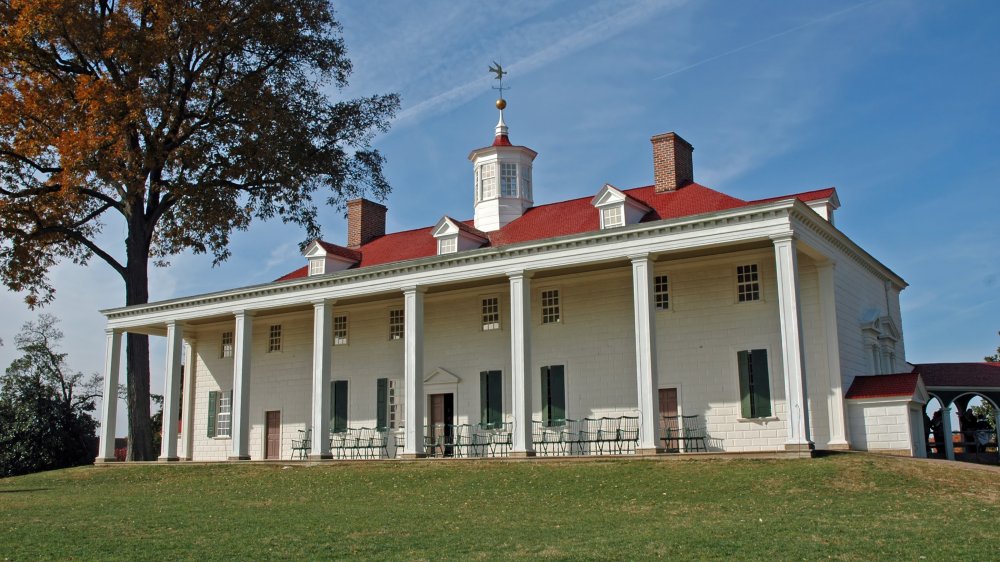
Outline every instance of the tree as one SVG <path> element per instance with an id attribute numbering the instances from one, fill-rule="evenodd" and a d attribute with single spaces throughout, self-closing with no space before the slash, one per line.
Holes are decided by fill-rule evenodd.
<path id="1" fill-rule="evenodd" d="M 400 102 L 395 94 L 336 100 L 352 69 L 337 23 L 326 0 L 0 0 L 0 277 L 10 290 L 26 292 L 29 307 L 47 304 L 55 295 L 46 272 L 63 259 L 84 265 L 96 255 L 124 280 L 126 306 L 148 303 L 148 268 L 184 251 L 213 255 L 213 266 L 228 258 L 232 230 L 246 230 L 253 219 L 278 218 L 304 227 L 307 240 L 319 236 L 315 195 L 321 191 L 329 205 L 342 206 L 346 199 L 368 192 L 381 199 L 390 191 L 382 172 L 384 158 L 370 146 L 375 131 L 385 131 Z M 126 350 L 130 460 L 153 459 L 150 419 L 148 337 L 129 333 Z M 125 242 L 103 242 L 99 236 L 109 222 L 121 223 Z"/>
<path id="2" fill-rule="evenodd" d="M 998 346 L 995 354 L 983 357 L 986 362 L 1000 362 L 1000 346 Z M 1000 335 L 1000 332 L 997 333 Z"/>
<path id="3" fill-rule="evenodd" d="M 0 379 L 0 477 L 93 463 L 97 424 L 90 414 L 95 408 L 94 400 L 100 396 L 100 378 L 95 374 L 88 377 L 82 373 L 70 371 L 66 362 L 67 354 L 58 352 L 58 345 L 63 336 L 56 326 L 57 321 L 52 315 L 42 314 L 36 323 L 27 322 L 14 340 L 23 355 L 14 360 Z"/>

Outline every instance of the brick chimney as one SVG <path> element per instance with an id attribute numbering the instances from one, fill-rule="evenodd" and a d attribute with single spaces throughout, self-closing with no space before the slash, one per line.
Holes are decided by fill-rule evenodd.
<path id="1" fill-rule="evenodd" d="M 385 235 L 385 222 L 387 207 L 366 199 L 361 198 L 347 202 L 348 215 L 347 219 L 348 225 L 347 247 L 354 249 L 375 239 Z"/>
<path id="2" fill-rule="evenodd" d="M 655 186 L 655 193 L 671 192 L 693 182 L 693 146 L 674 132 L 669 132 L 652 137 Z"/>

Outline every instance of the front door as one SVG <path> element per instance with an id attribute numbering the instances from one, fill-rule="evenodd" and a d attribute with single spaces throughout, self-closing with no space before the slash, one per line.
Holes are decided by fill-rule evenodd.
<path id="1" fill-rule="evenodd" d="M 429 434 L 436 449 L 430 452 L 441 455 L 452 456 L 453 452 L 454 397 L 451 392 L 441 394 L 434 394 L 429 396 L 430 428 Z"/>
<path id="2" fill-rule="evenodd" d="M 667 450 L 678 450 L 680 441 L 679 436 L 679 431 L 680 427 L 678 413 L 677 388 L 661 388 L 659 391 L 659 414 L 660 438 Z"/>
<path id="3" fill-rule="evenodd" d="M 280 459 L 281 438 L 280 417 L 280 411 L 267 411 L 265 415 L 266 420 L 265 423 L 265 459 Z"/>

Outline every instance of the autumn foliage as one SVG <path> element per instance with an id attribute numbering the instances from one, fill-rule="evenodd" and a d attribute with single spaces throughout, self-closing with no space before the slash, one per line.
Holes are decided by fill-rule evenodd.
<path id="1" fill-rule="evenodd" d="M 399 102 L 394 94 L 339 100 L 352 68 L 336 21 L 326 0 L 175 1 L 135 0 L 0 0 L 0 277 L 11 290 L 24 292 L 30 306 L 50 302 L 54 293 L 46 272 L 62 259 L 84 264 L 97 255 L 124 279 L 126 305 L 148 302 L 148 266 L 183 251 L 211 254 L 217 262 L 227 258 L 232 230 L 247 228 L 253 219 L 277 218 L 303 226 L 306 240 L 318 235 L 316 199 L 335 206 L 363 192 L 382 198 L 390 189 L 382 174 L 383 157 L 369 145 L 375 131 L 384 131 Z M 148 418 L 148 345 L 144 336 L 128 335 L 130 423 Z M 102 245 L 99 235 L 109 224 L 125 229 L 125 241 Z M 141 448 L 142 435 L 132 435 Z"/>

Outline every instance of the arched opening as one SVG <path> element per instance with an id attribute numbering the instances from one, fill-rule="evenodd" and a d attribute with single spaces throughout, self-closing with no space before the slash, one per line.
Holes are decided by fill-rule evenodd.
<path id="1" fill-rule="evenodd" d="M 946 429 L 942 416 L 943 401 L 938 397 L 930 393 L 930 398 L 925 407 L 925 418 L 924 422 L 925 432 L 925 441 L 927 448 L 927 457 L 932 458 L 946 458 L 946 454 L 944 444 Z"/>
<path id="2" fill-rule="evenodd" d="M 955 459 L 970 462 L 997 464 L 1000 459 L 997 443 L 998 404 L 989 397 L 977 392 L 969 392 L 955 397 L 953 401 L 954 417 L 958 420 L 954 427 L 955 441 Z"/>

